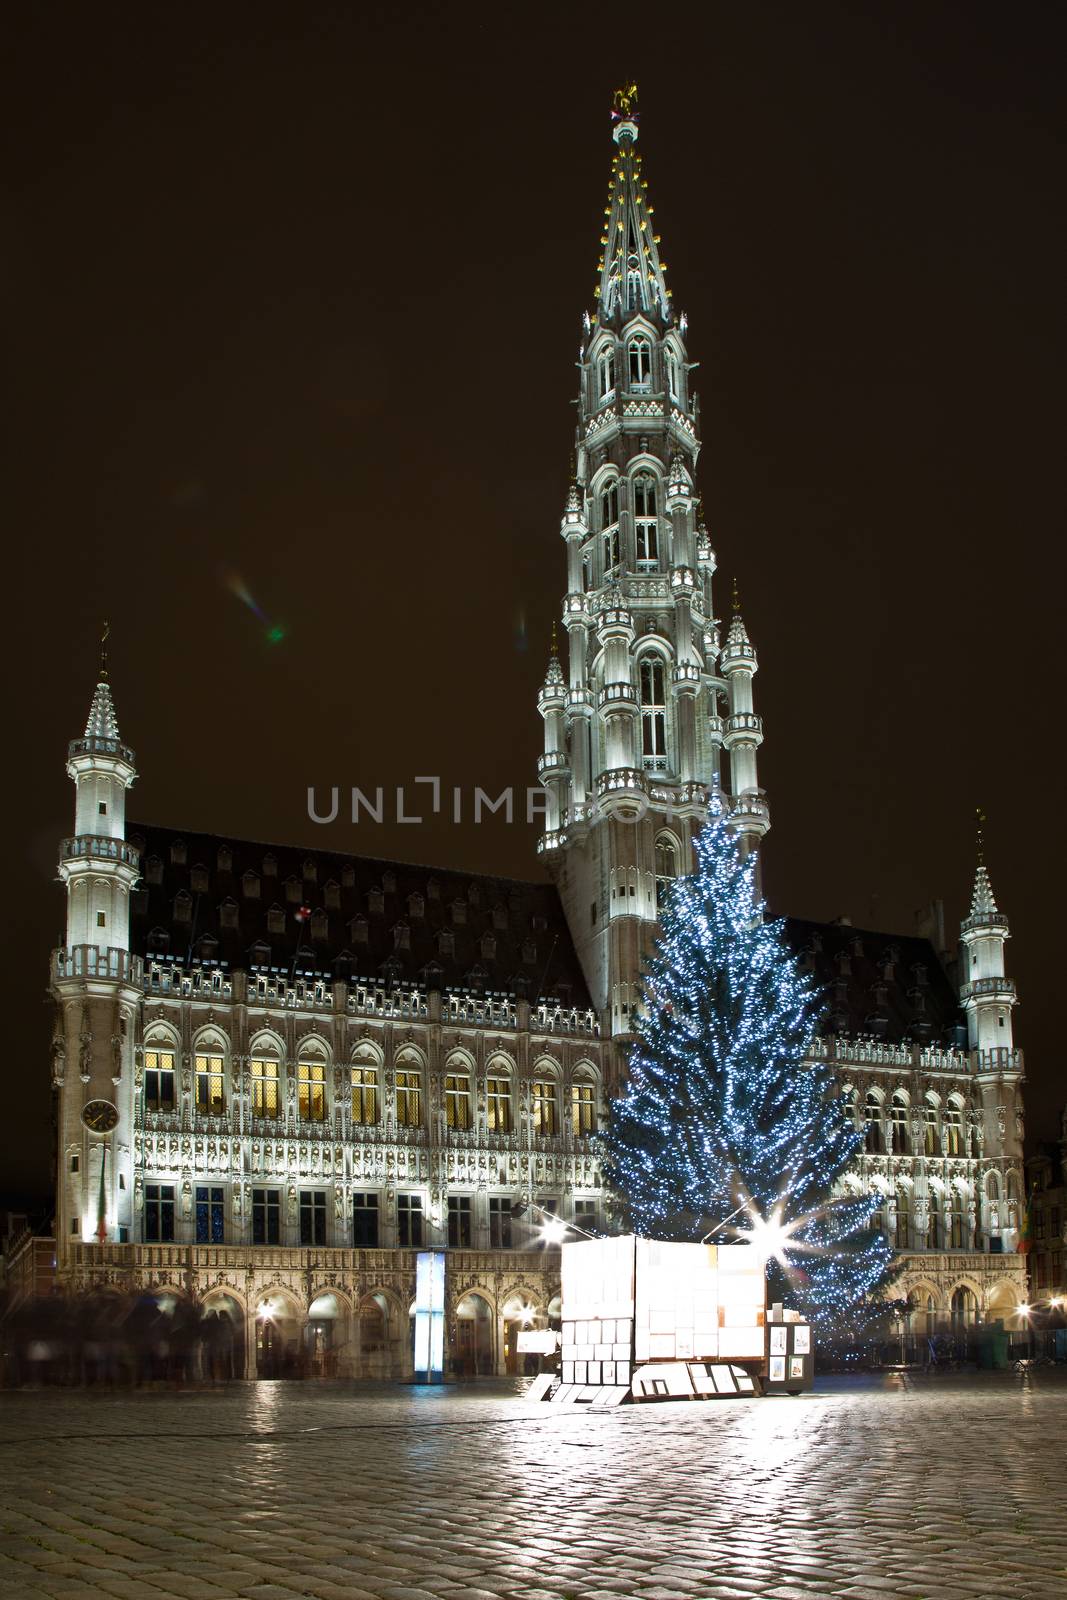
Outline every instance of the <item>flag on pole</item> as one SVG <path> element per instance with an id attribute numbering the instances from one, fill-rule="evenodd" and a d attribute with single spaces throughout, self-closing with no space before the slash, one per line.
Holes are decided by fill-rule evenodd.
<path id="1" fill-rule="evenodd" d="M 1030 1251 L 1032 1235 L 1032 1214 L 1033 1192 L 1032 1190 L 1023 1207 L 1018 1235 L 1017 1252 L 1025 1255 Z"/>
<path id="2" fill-rule="evenodd" d="M 106 1241 L 107 1237 L 105 1173 L 106 1169 L 107 1143 L 101 1143 L 101 1162 L 100 1181 L 98 1199 L 98 1213 L 95 1234 L 98 1241 L 102 1244 Z"/>

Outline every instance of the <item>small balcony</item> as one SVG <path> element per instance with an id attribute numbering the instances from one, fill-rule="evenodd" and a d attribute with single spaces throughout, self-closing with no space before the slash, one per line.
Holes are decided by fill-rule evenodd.
<path id="1" fill-rule="evenodd" d="M 143 982 L 143 963 L 141 958 L 128 951 L 112 947 L 102 949 L 95 945 L 80 945 L 53 951 L 51 971 L 53 981 L 72 979 L 105 979 L 125 982 L 140 987 Z"/>
<path id="2" fill-rule="evenodd" d="M 81 835 L 76 837 L 63 839 L 60 852 L 64 861 L 86 858 L 96 861 L 114 861 L 138 870 L 141 852 L 123 839 L 93 835 Z"/>

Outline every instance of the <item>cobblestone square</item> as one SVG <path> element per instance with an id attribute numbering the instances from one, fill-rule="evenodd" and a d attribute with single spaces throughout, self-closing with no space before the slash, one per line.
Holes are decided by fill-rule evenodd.
<path id="1" fill-rule="evenodd" d="M 51 1390 L 0 1395 L 0 1466 L 3 1500 L 0 1594 L 15 1597 L 113 1596 L 159 1600 L 297 1600 L 754 1600 L 886 1600 L 887 1595 L 916 1600 L 1054 1600 L 1067 1595 L 1067 1373 L 1044 1370 L 1024 1379 L 1012 1374 L 823 1380 L 814 1394 L 792 1399 L 635 1407 L 598 1415 L 526 1406 L 505 1383 L 434 1391 L 338 1384 L 236 1384 L 223 1389 L 108 1394 Z"/>

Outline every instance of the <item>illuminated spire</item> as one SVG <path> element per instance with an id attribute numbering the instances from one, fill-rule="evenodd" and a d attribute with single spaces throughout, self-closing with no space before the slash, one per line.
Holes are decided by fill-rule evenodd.
<path id="1" fill-rule="evenodd" d="M 86 739 L 96 739 L 119 740 L 119 733 L 117 719 L 109 685 L 106 678 L 102 678 L 95 688 L 85 732 Z"/>
<path id="2" fill-rule="evenodd" d="M 983 810 L 979 807 L 976 812 L 977 827 L 976 832 L 976 848 L 977 860 L 976 873 L 970 908 L 971 916 L 996 915 L 998 911 L 985 863 L 984 852 L 984 827 L 986 820 Z"/>
<path id="3" fill-rule="evenodd" d="M 598 264 L 597 313 L 601 322 L 609 320 L 620 306 L 625 315 L 643 311 L 670 323 L 673 318 L 664 274 L 666 270 L 659 253 L 659 239 L 652 221 L 653 211 L 646 199 L 647 183 L 641 175 L 642 159 L 636 152 L 638 136 L 637 85 L 632 83 L 615 92 L 612 113 L 613 137 L 618 149 L 613 158 L 601 241 L 602 253 Z"/>

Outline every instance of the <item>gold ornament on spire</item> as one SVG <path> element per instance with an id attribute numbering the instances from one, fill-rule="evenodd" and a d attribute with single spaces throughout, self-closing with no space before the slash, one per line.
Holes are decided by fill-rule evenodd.
<path id="1" fill-rule="evenodd" d="M 630 81 L 615 91 L 613 97 L 613 110 L 622 117 L 630 118 L 637 109 L 638 87 L 636 82 Z"/>
<path id="2" fill-rule="evenodd" d="M 976 810 L 976 838 L 977 862 L 979 866 L 984 866 L 984 829 L 987 819 L 983 809 L 980 805 Z"/>
<path id="3" fill-rule="evenodd" d="M 733 578 L 732 589 L 732 596 L 733 614 L 739 617 L 741 608 L 740 603 L 738 579 L 735 574 Z"/>
<path id="4" fill-rule="evenodd" d="M 100 644 L 100 675 L 101 681 L 106 681 L 108 677 L 107 652 L 107 644 L 110 632 L 110 626 L 109 621 L 105 619 Z"/>

